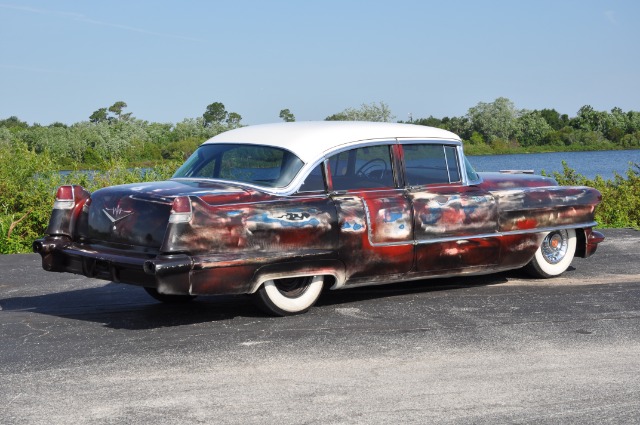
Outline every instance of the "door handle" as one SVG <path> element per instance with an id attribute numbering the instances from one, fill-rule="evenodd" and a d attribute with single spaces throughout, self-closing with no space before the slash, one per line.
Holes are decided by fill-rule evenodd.
<path id="1" fill-rule="evenodd" d="M 351 200 L 355 199 L 353 196 L 349 197 L 342 197 L 348 193 L 345 191 L 333 191 L 335 192 L 331 192 L 330 195 L 332 198 L 335 197 L 340 197 L 340 199 L 345 200 Z"/>

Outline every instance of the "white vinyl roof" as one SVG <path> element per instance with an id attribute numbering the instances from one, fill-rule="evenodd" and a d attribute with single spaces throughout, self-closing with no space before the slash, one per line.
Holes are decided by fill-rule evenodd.
<path id="1" fill-rule="evenodd" d="M 247 126 L 225 132 L 210 139 L 204 143 L 231 143 L 268 145 L 282 148 L 290 151 L 300 158 L 303 162 L 308 163 L 316 161 L 327 153 L 337 148 L 357 142 L 372 140 L 417 139 L 460 141 L 458 136 L 448 131 L 436 128 L 418 125 L 394 123 L 331 121 L 319 121 L 317 122 L 302 122 L 280 123 Z"/>

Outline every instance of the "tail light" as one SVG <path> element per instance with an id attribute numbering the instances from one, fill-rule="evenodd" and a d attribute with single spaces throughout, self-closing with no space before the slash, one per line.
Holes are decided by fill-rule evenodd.
<path id="1" fill-rule="evenodd" d="M 59 186 L 56 196 L 56 199 L 54 203 L 54 209 L 71 209 L 75 206 L 74 190 L 74 186 L 71 185 Z"/>
<path id="2" fill-rule="evenodd" d="M 179 196 L 174 199 L 171 212 L 169 219 L 169 223 L 182 223 L 189 222 L 192 218 L 192 207 L 190 198 L 187 196 Z"/>
<path id="3" fill-rule="evenodd" d="M 81 185 L 65 185 L 58 188 L 56 195 L 52 213 L 45 234 L 52 236 L 65 236 L 70 237 L 75 233 L 76 222 L 82 211 L 79 207 L 83 205 L 87 199 L 89 199 L 91 194 L 85 190 Z"/>

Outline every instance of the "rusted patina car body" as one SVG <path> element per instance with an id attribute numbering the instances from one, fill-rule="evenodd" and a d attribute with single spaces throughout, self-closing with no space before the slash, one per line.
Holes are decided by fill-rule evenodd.
<path id="1" fill-rule="evenodd" d="M 594 230 L 594 211 L 601 198 L 599 191 L 586 187 L 561 187 L 551 178 L 524 174 L 476 173 L 465 158 L 460 138 L 448 131 L 406 124 L 323 122 L 274 124 L 246 127 L 221 134 L 204 143 L 169 181 L 108 187 L 90 194 L 79 186 L 60 187 L 45 237 L 34 242 L 34 251 L 40 253 L 45 270 L 76 273 L 91 277 L 144 286 L 151 295 L 163 301 L 185 301 L 196 295 L 252 293 L 262 307 L 270 313 L 282 315 L 304 312 L 315 302 L 321 290 L 466 274 L 482 274 L 524 267 L 538 277 L 553 277 L 565 271 L 574 256 L 587 257 L 594 253 L 603 236 Z"/>

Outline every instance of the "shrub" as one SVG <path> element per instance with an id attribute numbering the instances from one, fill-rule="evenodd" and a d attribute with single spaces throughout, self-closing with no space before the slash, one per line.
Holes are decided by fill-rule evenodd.
<path id="1" fill-rule="evenodd" d="M 563 160 L 563 173 L 554 173 L 553 177 L 562 185 L 581 185 L 593 187 L 600 191 L 602 195 L 602 202 L 596 209 L 596 219 L 601 227 L 627 227 L 640 228 L 640 164 L 631 164 L 626 174 L 626 178 L 617 174 L 613 180 L 605 180 L 598 176 L 594 179 L 588 179 L 572 170 Z"/>
<path id="2" fill-rule="evenodd" d="M 43 233 L 51 213 L 52 200 L 56 189 L 63 181 L 62 176 L 55 170 L 53 161 L 47 155 L 38 155 L 24 144 L 18 143 L 11 146 L 0 146 L 0 253 L 29 252 L 32 241 Z"/>
<path id="3" fill-rule="evenodd" d="M 98 172 L 75 171 L 64 176 L 56 169 L 57 165 L 48 155 L 39 155 L 22 143 L 18 143 L 11 146 L 0 145 L 0 254 L 30 252 L 33 240 L 42 236 L 48 224 L 57 188 L 63 184 L 80 184 L 90 191 L 112 185 L 148 181 L 163 180 L 169 178 L 180 164 L 176 162 L 165 162 L 155 167 L 144 169 L 138 168 L 130 169 L 125 163 L 113 160 L 107 164 L 107 170 Z"/>

